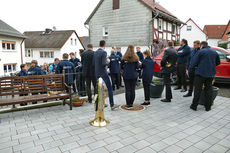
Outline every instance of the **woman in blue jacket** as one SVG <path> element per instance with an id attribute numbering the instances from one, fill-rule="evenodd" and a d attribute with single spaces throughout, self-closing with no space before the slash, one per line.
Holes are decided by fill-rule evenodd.
<path id="1" fill-rule="evenodd" d="M 151 58 L 151 54 L 149 50 L 146 50 L 143 54 L 145 59 L 143 61 L 141 64 L 141 68 L 143 69 L 142 76 L 143 87 L 144 87 L 145 102 L 140 105 L 150 105 L 150 83 L 151 85 L 154 69 L 154 63 L 152 59 Z"/>
<path id="2" fill-rule="evenodd" d="M 135 89 L 138 76 L 138 74 L 137 70 L 139 67 L 139 59 L 137 55 L 134 51 L 134 47 L 133 45 L 129 45 L 127 50 L 125 54 L 122 59 L 121 66 L 121 67 L 123 70 L 123 71 L 122 75 L 124 80 L 125 86 L 125 91 L 126 103 L 126 107 L 127 109 L 131 109 L 133 108 L 133 104 L 135 99 Z"/>

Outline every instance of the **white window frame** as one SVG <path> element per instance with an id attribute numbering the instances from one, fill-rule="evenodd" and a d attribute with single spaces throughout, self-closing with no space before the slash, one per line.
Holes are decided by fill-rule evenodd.
<path id="1" fill-rule="evenodd" d="M 102 30 L 103 32 L 103 37 L 108 37 L 109 35 L 109 31 L 107 26 L 103 26 Z"/>
<path id="2" fill-rule="evenodd" d="M 25 57 L 34 57 L 33 56 L 33 50 L 32 49 L 28 49 L 26 50 L 25 51 Z M 30 56 L 29 55 L 29 50 L 30 52 Z"/>
<path id="3" fill-rule="evenodd" d="M 75 46 L 77 46 L 77 39 L 73 39 L 75 40 Z"/>
<path id="4" fill-rule="evenodd" d="M 13 73 L 17 71 L 17 64 L 4 64 L 3 66 L 4 74 L 9 73 Z M 9 69 L 9 65 L 11 68 L 11 72 Z M 4 69 L 6 66 L 6 70 Z"/>
<path id="5" fill-rule="evenodd" d="M 186 28 L 187 31 L 192 31 L 192 26 L 191 25 L 187 25 Z"/>
<path id="6" fill-rule="evenodd" d="M 16 51 L 16 41 L 10 41 L 2 40 L 1 46 L 2 45 L 1 47 L 2 47 L 3 52 L 4 51 Z M 3 41 L 8 42 L 10 43 L 4 43 L 3 42 Z M 4 47 L 3 49 L 3 44 L 5 44 L 5 49 Z M 12 46 L 12 45 L 14 45 L 14 50 Z M 7 46 L 9 45 L 9 50 Z"/>
<path id="7" fill-rule="evenodd" d="M 41 51 L 39 52 L 40 56 L 39 54 L 40 58 L 47 58 L 45 59 L 50 58 L 54 58 L 54 51 Z M 48 55 L 48 57 L 45 56 Z M 48 54 L 47 55 L 47 53 L 48 53 Z M 41 57 L 41 55 L 42 55 L 42 56 Z"/>
<path id="8" fill-rule="evenodd" d="M 158 19 L 158 29 L 159 31 L 163 31 L 164 23 L 163 25 L 163 20 L 162 19 Z M 160 27 L 161 27 L 161 28 L 160 29 Z"/>
<path id="9" fill-rule="evenodd" d="M 177 34 L 177 26 L 174 24 L 172 24 L 172 34 L 175 35 Z M 173 32 L 173 27 L 175 27 L 174 30 Z"/>

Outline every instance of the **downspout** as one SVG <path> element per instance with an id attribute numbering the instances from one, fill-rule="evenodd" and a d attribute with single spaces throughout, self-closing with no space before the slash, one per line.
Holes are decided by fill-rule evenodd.
<path id="1" fill-rule="evenodd" d="M 152 26 L 153 24 L 152 23 L 154 20 L 159 14 L 159 13 L 160 12 L 156 11 L 157 14 L 149 21 L 149 24 L 151 24 L 152 28 L 152 30 L 154 30 L 154 27 Z M 151 36 L 151 34 L 153 34 L 153 32 L 151 33 L 151 30 L 149 25 L 149 34 L 148 45 L 149 45 L 148 47 L 150 50 L 151 43 L 150 45 L 151 40 L 150 42 Z"/>
<path id="2" fill-rule="evenodd" d="M 90 38 L 90 31 L 89 26 L 88 28 L 86 24 L 84 24 L 84 27 L 88 30 L 89 38 L 89 43 L 91 43 Z"/>
<path id="3" fill-rule="evenodd" d="M 21 64 L 23 64 L 23 58 L 22 45 L 25 39 L 24 37 L 20 45 L 21 53 Z"/>

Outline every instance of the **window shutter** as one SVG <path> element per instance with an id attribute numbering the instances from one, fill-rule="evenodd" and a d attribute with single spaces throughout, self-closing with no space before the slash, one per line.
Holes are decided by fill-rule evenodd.
<path id="1" fill-rule="evenodd" d="M 120 7 L 120 0 L 113 0 L 113 10 L 121 8 Z"/>

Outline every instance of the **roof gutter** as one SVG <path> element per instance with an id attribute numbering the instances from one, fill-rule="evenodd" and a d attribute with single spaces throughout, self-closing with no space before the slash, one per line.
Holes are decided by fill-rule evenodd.
<path id="1" fill-rule="evenodd" d="M 21 55 L 21 64 L 23 64 L 23 58 L 22 45 L 25 40 L 25 39 L 24 37 L 20 45 Z"/>
<path id="2" fill-rule="evenodd" d="M 151 30 L 149 25 L 149 33 L 148 46 L 149 50 L 150 49 L 152 44 L 150 43 L 151 41 L 150 42 L 151 36 Z M 149 21 L 149 24 L 154 25 L 151 23 L 155 20 L 154 19 L 158 17 L 159 13 L 160 12 L 156 11 L 157 14 Z M 154 28 L 152 25 L 152 30 L 154 30 Z M 153 33 L 152 32 L 152 34 L 153 34 Z"/>

